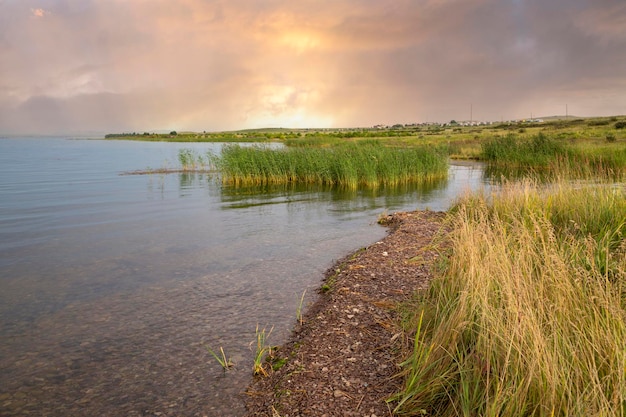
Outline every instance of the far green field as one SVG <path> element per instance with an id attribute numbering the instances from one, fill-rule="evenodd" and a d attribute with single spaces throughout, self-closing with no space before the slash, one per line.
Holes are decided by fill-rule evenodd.
<path id="1" fill-rule="evenodd" d="M 431 145 L 446 145 L 449 150 L 449 157 L 457 159 L 481 159 L 481 144 L 494 138 L 512 136 L 522 139 L 533 137 L 540 133 L 551 139 L 586 152 L 591 148 L 602 148 L 609 152 L 613 149 L 622 149 L 626 142 L 626 116 L 613 116 L 615 117 L 558 119 L 539 122 L 513 122 L 468 126 L 457 124 L 435 125 L 415 124 L 378 128 L 296 129 L 274 128 L 216 132 L 180 132 L 160 133 L 140 132 L 107 134 L 105 139 L 116 140 L 163 141 L 180 142 L 279 142 L 291 147 L 326 147 L 349 142 L 356 142 L 366 139 L 377 139 L 388 146 L 400 146 L 405 147 Z"/>

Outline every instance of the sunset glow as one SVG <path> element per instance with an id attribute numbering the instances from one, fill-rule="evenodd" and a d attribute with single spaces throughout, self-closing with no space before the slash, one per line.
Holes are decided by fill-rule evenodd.
<path id="1" fill-rule="evenodd" d="M 9 0 L 0 3 L 0 133 L 144 130 L 176 127 L 180 130 L 225 130 L 266 126 L 301 127 L 338 127 L 464 119 L 471 117 L 484 121 L 564 114 L 567 105 L 570 114 L 585 116 L 626 114 L 626 7 L 621 0 L 569 0 L 539 1 L 489 0 L 447 1 L 419 0 L 367 2 L 352 0 L 339 2 L 301 1 L 135 0 L 75 0 L 65 1 Z"/>

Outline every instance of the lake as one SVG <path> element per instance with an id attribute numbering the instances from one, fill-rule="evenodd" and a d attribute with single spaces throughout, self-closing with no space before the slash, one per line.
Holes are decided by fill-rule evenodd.
<path id="1" fill-rule="evenodd" d="M 448 180 L 427 186 L 388 190 L 345 191 L 314 187 L 235 188 L 223 186 L 215 174 L 188 173 L 124 175 L 132 171 L 176 166 L 179 149 L 219 152 L 221 144 L 112 141 L 65 138 L 0 138 L 0 415 L 95 416 L 241 416 L 244 412 L 242 395 L 252 376 L 252 345 L 257 327 L 272 330 L 269 343 L 283 344 L 294 324 L 300 299 L 305 294 L 305 305 L 313 300 L 325 272 L 337 259 L 383 238 L 387 231 L 376 222 L 382 212 L 419 209 L 446 210 L 461 193 L 487 186 L 480 164 L 451 165 Z M 236 365 L 225 374 L 206 348 L 223 349 Z"/>

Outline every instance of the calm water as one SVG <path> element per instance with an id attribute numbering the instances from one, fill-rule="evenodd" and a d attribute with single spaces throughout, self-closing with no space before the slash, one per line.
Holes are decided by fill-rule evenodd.
<path id="1" fill-rule="evenodd" d="M 274 329 L 269 342 L 283 343 L 294 323 L 300 297 L 306 289 L 309 303 L 326 269 L 345 254 L 383 238 L 386 230 L 376 224 L 377 216 L 384 211 L 424 209 L 445 210 L 460 193 L 483 186 L 482 171 L 476 165 L 452 166 L 449 180 L 433 186 L 384 192 L 342 192 L 312 188 L 236 189 L 224 187 L 209 174 L 120 175 L 128 171 L 177 165 L 178 148 L 219 151 L 221 145 L 128 142 L 55 138 L 0 138 L 0 397 L 0 415 L 109 416 L 182 415 L 186 416 L 243 415 L 242 393 L 251 379 L 252 351 L 256 325 Z M 205 347 L 223 348 L 237 365 L 225 375 Z"/>

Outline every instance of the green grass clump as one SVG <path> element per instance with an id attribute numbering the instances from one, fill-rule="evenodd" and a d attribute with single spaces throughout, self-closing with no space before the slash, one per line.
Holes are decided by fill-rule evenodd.
<path id="1" fill-rule="evenodd" d="M 541 133 L 529 138 L 521 138 L 513 134 L 500 137 L 496 137 L 483 143 L 482 146 L 481 158 L 488 162 L 520 166 L 541 167 L 546 167 L 558 157 L 567 157 L 572 153 L 564 144 Z"/>
<path id="2" fill-rule="evenodd" d="M 603 144 L 587 141 L 570 143 L 562 139 L 558 139 L 543 133 L 528 137 L 519 137 L 513 134 L 491 138 L 481 144 L 480 159 L 484 160 L 489 163 L 489 170 L 500 171 L 503 167 L 507 170 L 501 173 L 506 177 L 518 177 L 538 175 L 543 177 L 554 178 L 560 177 L 575 178 L 587 178 L 597 176 L 601 176 L 615 180 L 626 177 L 626 147 L 621 144 L 610 142 Z"/>
<path id="3" fill-rule="evenodd" d="M 304 148 L 271 149 L 257 146 L 247 147 L 236 145 L 226 145 L 215 162 L 222 175 L 223 183 L 238 185 L 249 185 L 297 183 L 329 185 L 352 188 L 363 186 L 369 187 L 390 186 L 438 180 L 447 177 L 447 164 L 445 151 L 438 148 L 396 148 L 383 146 L 379 141 L 363 141 L 327 148 L 308 147 Z"/>
<path id="4" fill-rule="evenodd" d="M 574 148 L 578 155 L 577 161 L 579 167 L 587 167 L 591 174 L 596 175 L 601 174 L 617 180 L 622 179 L 626 176 L 626 146 L 617 144 L 595 145 L 590 145 L 579 145 Z"/>
<path id="5" fill-rule="evenodd" d="M 460 201 L 450 212 L 452 246 L 439 274 L 414 308 L 408 326 L 416 333 L 412 350 L 404 364 L 405 387 L 397 396 L 399 414 L 450 416 L 626 416 L 626 190 L 608 184 L 582 185 L 561 183 L 551 188 L 540 189 L 535 183 L 507 185 L 497 196 L 472 195 Z"/>

